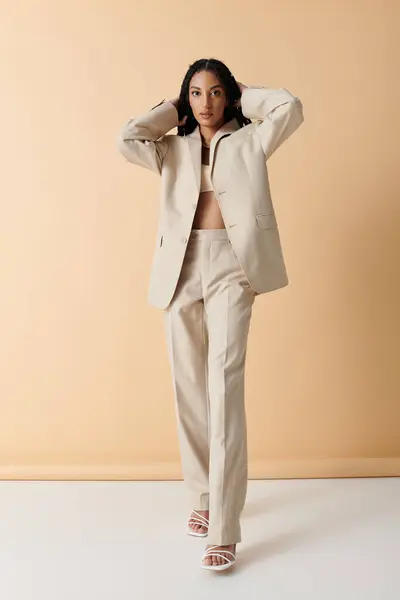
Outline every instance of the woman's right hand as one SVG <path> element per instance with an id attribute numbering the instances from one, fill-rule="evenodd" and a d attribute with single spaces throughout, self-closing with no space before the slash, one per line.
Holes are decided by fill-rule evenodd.
<path id="1" fill-rule="evenodd" d="M 174 105 L 177 110 L 178 108 L 179 99 L 180 98 L 176 97 L 168 101 Z M 185 123 L 187 119 L 187 115 L 184 115 L 182 119 L 178 121 L 178 126 L 183 126 Z"/>

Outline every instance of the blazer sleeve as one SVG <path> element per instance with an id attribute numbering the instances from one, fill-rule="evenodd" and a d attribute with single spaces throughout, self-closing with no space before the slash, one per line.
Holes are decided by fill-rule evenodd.
<path id="1" fill-rule="evenodd" d="M 304 120 L 302 102 L 298 97 L 294 96 L 285 88 L 274 89 L 262 87 L 249 86 L 243 90 L 241 97 L 241 105 L 243 114 L 248 118 L 259 121 L 254 127 L 255 135 L 259 136 L 266 160 L 272 155 L 275 151 L 300 125 Z"/>
<path id="2" fill-rule="evenodd" d="M 163 161 L 168 151 L 168 138 L 165 134 L 178 125 L 178 112 L 175 106 L 169 101 L 162 100 L 161 102 L 145 113 L 136 117 L 131 118 L 122 128 L 117 137 L 117 148 L 128 161 L 160 174 Z"/>

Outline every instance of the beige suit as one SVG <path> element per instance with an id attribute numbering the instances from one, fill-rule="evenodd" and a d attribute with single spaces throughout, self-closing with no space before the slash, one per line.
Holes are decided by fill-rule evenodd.
<path id="1" fill-rule="evenodd" d="M 241 128 L 235 119 L 223 125 L 211 140 L 210 159 L 212 183 L 233 248 L 251 286 L 259 295 L 286 286 L 288 281 L 270 189 L 266 161 L 272 154 L 303 122 L 302 102 L 285 89 L 272 89 L 261 87 L 249 87 L 243 91 L 241 99 L 242 113 L 255 122 Z M 180 275 L 199 195 L 201 178 L 201 138 L 198 126 L 190 135 L 182 136 L 167 133 L 178 124 L 178 111 L 172 103 L 164 101 L 151 110 L 127 122 L 118 136 L 118 148 L 129 161 L 161 174 L 161 188 L 158 225 L 148 295 L 148 303 L 165 310 L 172 298 Z"/>
<path id="2" fill-rule="evenodd" d="M 175 401 L 184 478 L 190 493 L 190 507 L 211 512 L 207 544 L 229 545 L 241 541 L 240 515 L 244 505 L 247 488 L 247 438 L 244 393 L 246 348 L 253 303 L 257 295 L 285 286 L 288 282 L 269 186 L 266 161 L 278 147 L 303 121 L 301 101 L 284 89 L 275 90 L 254 87 L 243 90 L 241 102 L 243 113 L 256 121 L 242 128 L 235 119 L 225 124 L 212 138 L 210 153 L 211 177 L 226 229 L 191 229 L 200 189 L 201 169 L 201 139 L 199 129 L 184 137 L 166 133 L 178 123 L 178 112 L 172 104 L 164 101 L 143 115 L 128 121 L 118 139 L 119 150 L 130 161 L 161 174 L 161 197 L 159 222 L 149 292 L 150 303 L 164 310 L 165 328 Z"/>

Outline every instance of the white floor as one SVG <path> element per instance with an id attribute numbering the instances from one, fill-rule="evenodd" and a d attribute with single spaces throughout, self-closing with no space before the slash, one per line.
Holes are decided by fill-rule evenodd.
<path id="1" fill-rule="evenodd" d="M 237 545 L 237 565 L 231 570 L 219 573 L 202 570 L 198 565 L 208 540 L 189 536 L 184 533 L 189 510 L 183 482 L 0 482 L 0 599 L 5 600 L 142 600 L 163 598 L 169 600 L 259 599 L 280 600 L 396 600 L 400 597 L 400 478 L 366 478 L 362 479 L 334 479 L 249 481 L 246 505 L 242 515 L 242 542 Z"/>

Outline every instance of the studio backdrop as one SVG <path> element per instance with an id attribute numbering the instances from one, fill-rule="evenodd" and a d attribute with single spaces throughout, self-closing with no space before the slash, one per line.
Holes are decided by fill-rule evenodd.
<path id="1" fill-rule="evenodd" d="M 268 161 L 271 189 L 290 283 L 287 287 L 256 298 L 249 336 L 246 369 L 246 398 L 250 478 L 400 475 L 399 341 L 400 337 L 399 226 L 400 55 L 398 51 L 400 4 L 387 0 L 332 0 L 220 2 L 155 1 L 3 0 L 0 4 L 0 117 L 1 121 L 0 234 L 0 479 L 25 479 L 178 479 L 182 478 L 171 381 L 161 312 L 147 303 L 147 291 L 157 223 L 160 179 L 155 174 L 128 163 L 118 153 L 115 141 L 122 124 L 164 99 L 177 96 L 187 66 L 202 56 L 224 60 L 237 79 L 245 84 L 287 88 L 304 102 L 304 124 Z"/>

